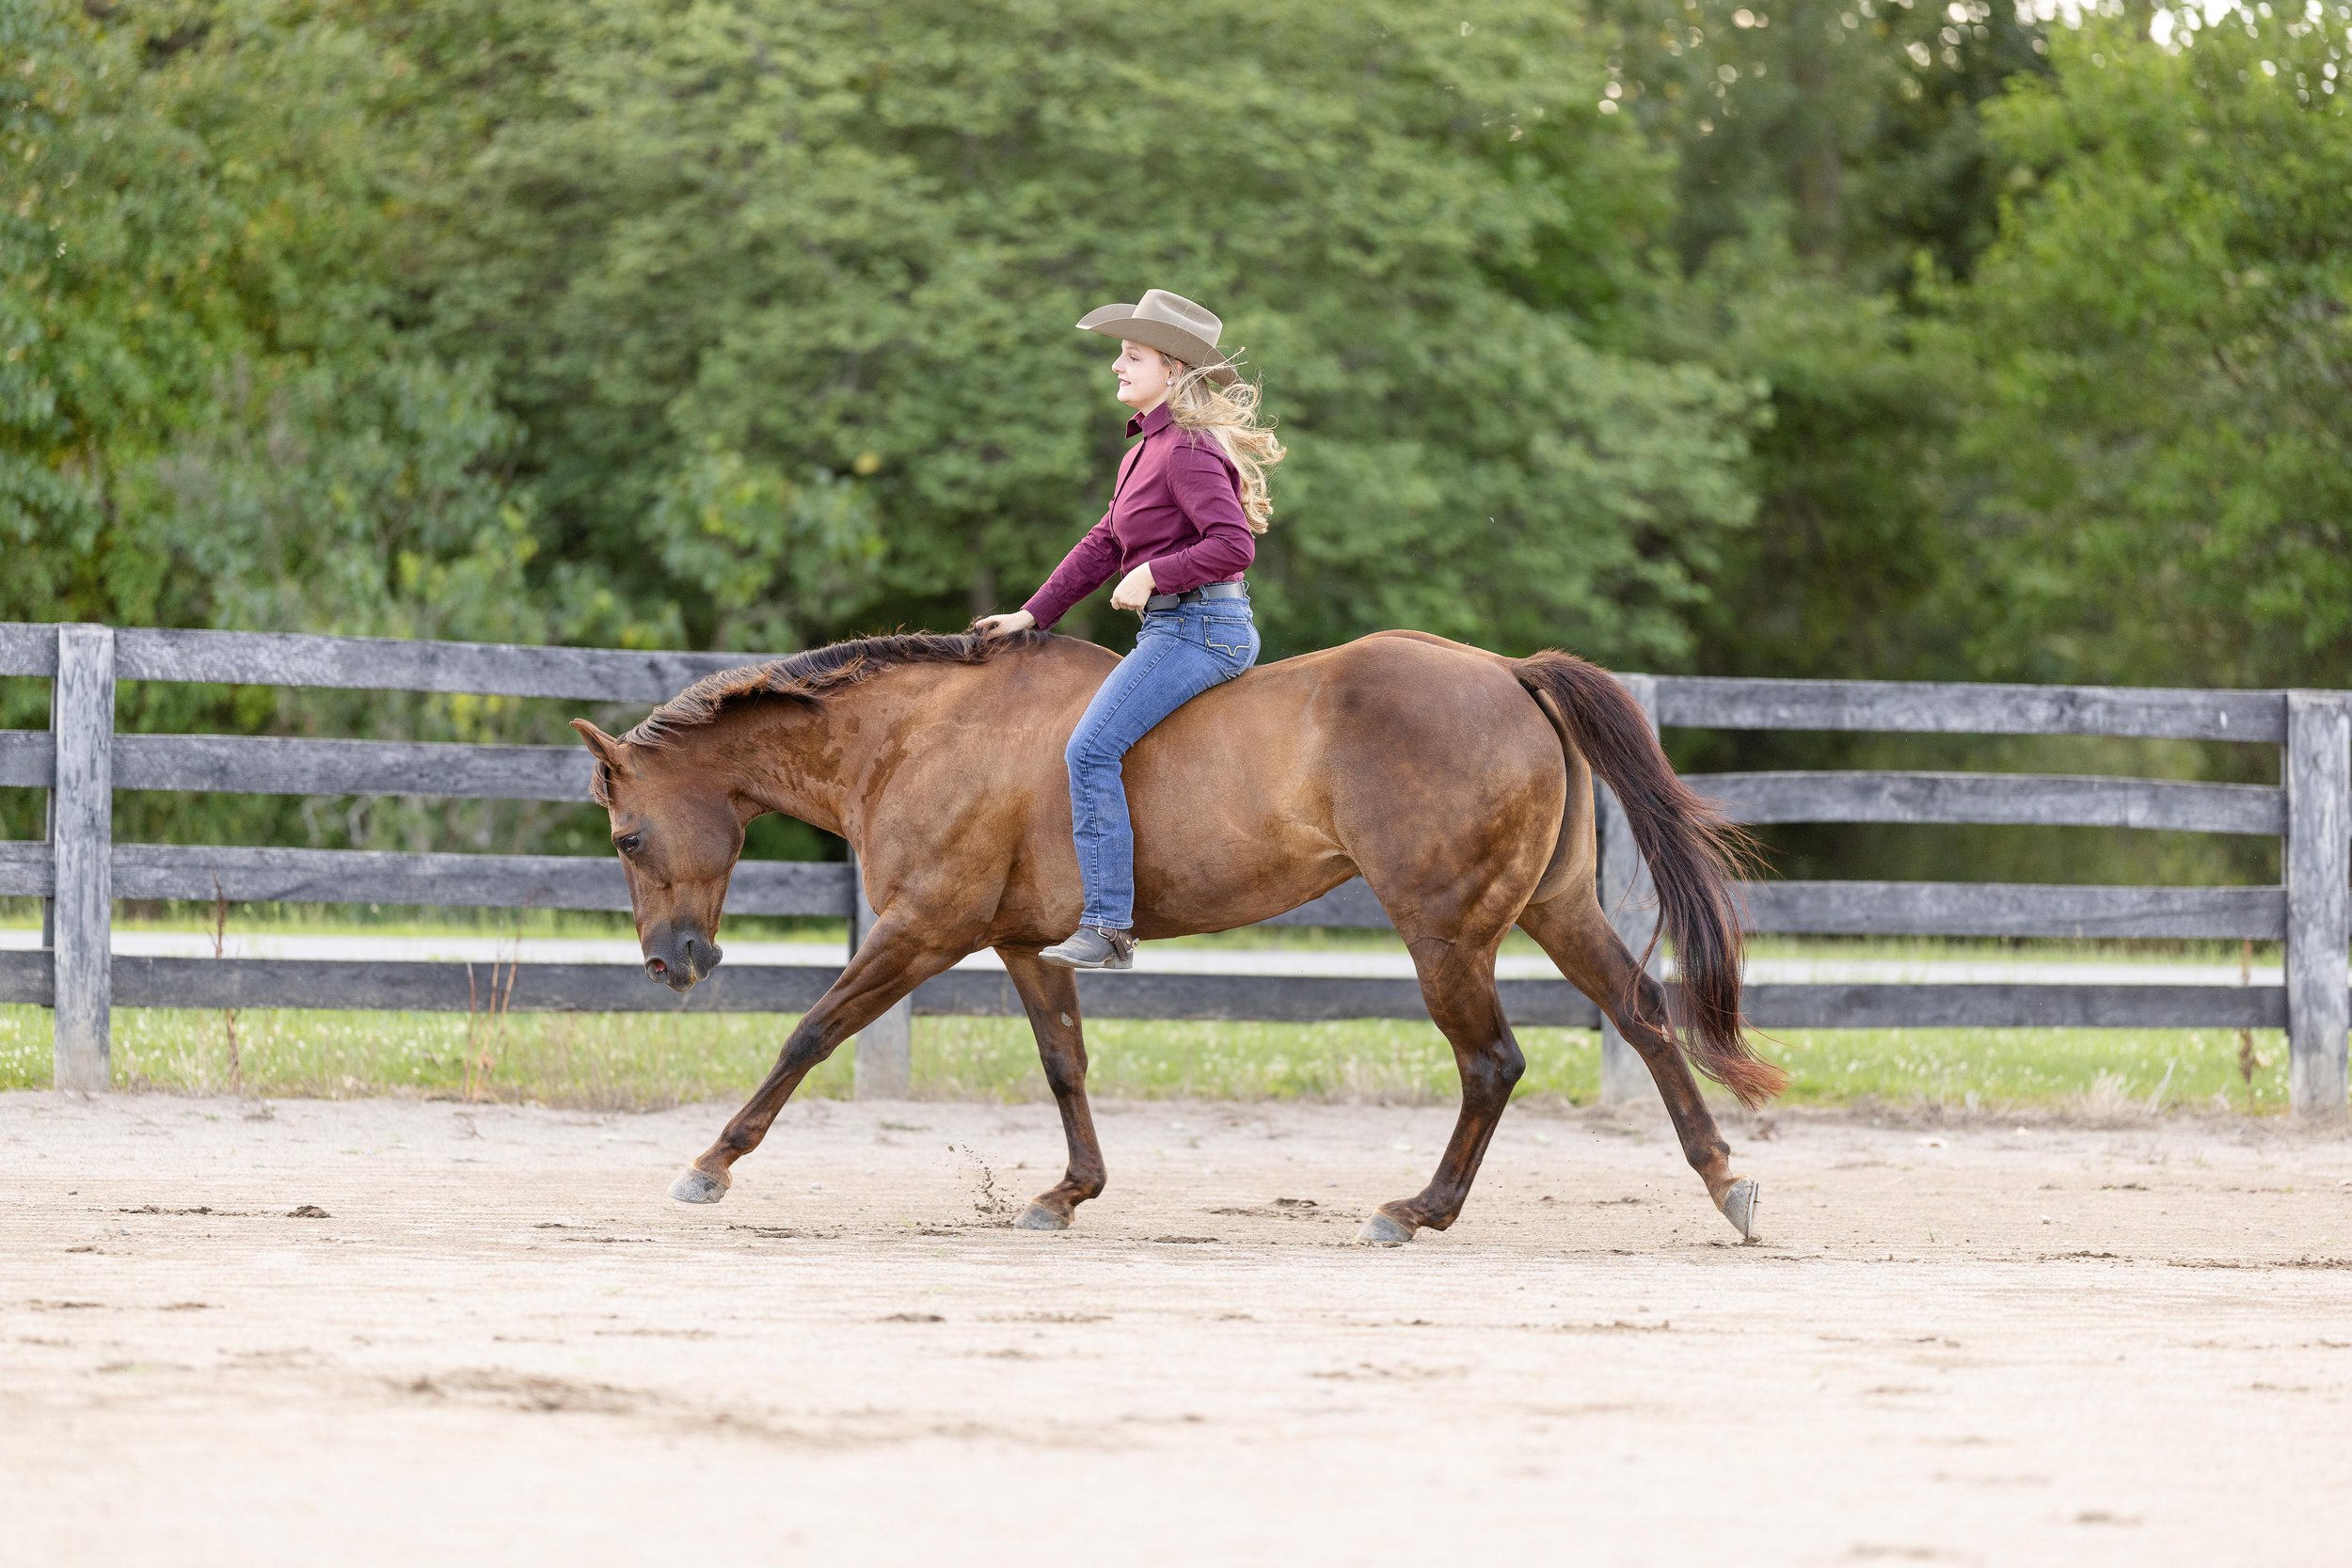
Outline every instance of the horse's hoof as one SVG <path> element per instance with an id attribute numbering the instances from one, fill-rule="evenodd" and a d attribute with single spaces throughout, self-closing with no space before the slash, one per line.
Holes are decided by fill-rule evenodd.
<path id="1" fill-rule="evenodd" d="M 1417 1227 L 1396 1219 L 1382 1211 L 1375 1211 L 1363 1224 L 1356 1237 L 1357 1244 L 1388 1247 L 1402 1245 L 1413 1240 Z"/>
<path id="2" fill-rule="evenodd" d="M 676 1201 L 689 1204 L 707 1204 L 719 1202 L 728 1189 L 726 1180 L 713 1177 L 698 1168 L 690 1167 L 671 1185 L 670 1196 Z"/>
<path id="3" fill-rule="evenodd" d="M 1724 1216 L 1740 1231 L 1744 1241 L 1754 1241 L 1756 1237 L 1760 1187 L 1754 1179 L 1742 1178 L 1738 1180 L 1727 1189 L 1720 1205 Z"/>
<path id="4" fill-rule="evenodd" d="M 1069 1228 L 1072 1223 L 1072 1216 L 1056 1211 L 1037 1202 L 1031 1202 L 1013 1223 L 1016 1228 L 1037 1231 L 1057 1231 Z"/>

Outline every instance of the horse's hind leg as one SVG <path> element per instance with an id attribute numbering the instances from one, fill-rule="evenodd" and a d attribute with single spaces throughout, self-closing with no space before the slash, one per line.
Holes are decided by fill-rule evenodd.
<path id="1" fill-rule="evenodd" d="M 1391 1246 L 1406 1243 L 1422 1227 L 1444 1230 L 1458 1217 L 1495 1130 L 1524 1069 L 1524 1060 L 1503 1015 L 1494 978 L 1495 943 L 1490 941 L 1473 949 L 1424 935 L 1408 942 L 1430 1014 L 1454 1048 L 1462 1085 L 1462 1102 L 1456 1124 L 1429 1184 L 1415 1197 L 1381 1205 L 1359 1229 L 1359 1242 Z"/>
<path id="2" fill-rule="evenodd" d="M 1036 948 L 999 949 L 999 954 L 1023 1002 L 1040 1049 L 1041 1064 L 1059 1108 L 1068 1146 L 1068 1167 L 1063 1180 L 1033 1200 L 1015 1224 L 1023 1229 L 1057 1230 L 1070 1227 L 1076 1204 L 1098 1196 L 1106 1183 L 1106 1170 L 1084 1088 L 1087 1065 L 1074 972 L 1039 962 Z"/>
<path id="3" fill-rule="evenodd" d="M 1565 977 L 1602 1009 L 1641 1056 L 1655 1079 L 1689 1163 L 1701 1177 L 1718 1209 L 1747 1239 L 1755 1235 L 1757 1186 L 1753 1180 L 1733 1175 L 1729 1152 L 1682 1052 L 1664 1024 L 1669 1016 L 1662 989 L 1645 972 L 1608 922 L 1592 891 L 1578 887 L 1523 911 L 1517 924 L 1540 944 Z"/>

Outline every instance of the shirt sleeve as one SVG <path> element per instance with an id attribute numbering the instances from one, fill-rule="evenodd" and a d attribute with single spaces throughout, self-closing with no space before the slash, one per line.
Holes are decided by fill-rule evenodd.
<path id="1" fill-rule="evenodd" d="M 1178 442 L 1168 458 L 1168 476 L 1174 498 L 1198 536 L 1192 543 L 1150 562 L 1153 585 L 1159 593 L 1178 593 L 1239 577 L 1254 561 L 1255 540 L 1239 501 L 1237 474 L 1211 438 L 1195 436 Z"/>
<path id="2" fill-rule="evenodd" d="M 1034 617 L 1038 628 L 1050 628 L 1074 605 L 1106 582 L 1116 571 L 1121 552 L 1113 533 L 1109 512 L 1083 536 L 1023 608 Z"/>

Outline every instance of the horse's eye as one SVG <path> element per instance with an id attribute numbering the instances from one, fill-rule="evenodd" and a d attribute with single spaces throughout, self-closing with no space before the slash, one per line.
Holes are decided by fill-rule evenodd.
<path id="1" fill-rule="evenodd" d="M 623 855 L 633 855 L 640 847 L 642 843 L 642 835 L 636 832 L 618 836 L 613 840 L 616 849 Z"/>

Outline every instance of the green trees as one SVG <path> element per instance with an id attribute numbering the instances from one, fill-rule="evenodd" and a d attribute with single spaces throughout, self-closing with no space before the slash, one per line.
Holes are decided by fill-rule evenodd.
<path id="1" fill-rule="evenodd" d="M 400 320 L 405 186 L 422 144 L 410 131 L 412 73 L 362 29 L 303 7 L 182 4 L 122 14 L 41 2 L 0 8 L 0 525 L 10 566 L 0 578 L 0 617 L 420 635 L 548 637 L 568 621 L 525 577 L 535 547 L 528 496 L 501 468 L 518 431 L 481 366 L 441 354 Z M 491 814 L 178 796 L 131 800 L 123 828 L 133 835 L 485 843 Z M 397 704 L 129 685 L 119 700 L 134 728 L 310 727 L 361 734 L 376 723 L 427 736 L 497 734 L 501 717 L 447 700 Z M 10 682 L 0 723 L 44 724 L 44 692 Z M 6 800 L 9 832 L 38 832 L 39 797 Z M 502 841 L 529 834 L 512 813 Z"/>
<path id="2" fill-rule="evenodd" d="M 1068 327 L 1090 305 L 1169 286 L 1223 311 L 1292 443 L 1255 581 L 1273 654 L 1406 624 L 1515 651 L 1555 642 L 1621 665 L 1764 673 L 2341 684 L 2352 667 L 2352 294 L 2345 3 L 2168 32 L 2169 12 L 2044 27 L 1977 0 L 1592 0 L 1586 8 L 1493 0 L 1436 13 L 1404 0 L 1105 11 L 1056 0 L 186 0 L 138 8 L 26 0 L 0 10 L 0 466 L 1 616 L 774 649 L 1014 604 L 1102 509 L 1120 438 L 1099 341 Z M 136 721 L 361 724 L 381 717 L 246 695 L 126 692 Z M 516 733 L 531 715 L 425 702 L 388 719 L 420 734 Z M 286 834 L 427 832 L 392 816 Z"/>
<path id="3" fill-rule="evenodd" d="M 1937 280 L 1965 280 L 1996 229 L 2000 160 L 1985 143 L 1978 107 L 2012 77 L 2042 70 L 2042 29 L 1987 4 L 1876 0 L 1614 0 L 1611 90 L 1625 115 L 1674 153 L 1676 283 L 1634 326 L 1648 353 L 1700 361 L 1767 389 L 1769 418 L 1747 474 L 1759 506 L 1696 611 L 1704 669 L 1810 675 L 1953 673 L 1959 641 L 1929 609 L 1948 570 L 1944 456 L 1957 414 L 1951 371 L 1919 335 Z"/>
<path id="4" fill-rule="evenodd" d="M 553 557 L 635 585 L 654 635 L 776 644 L 899 620 L 943 623 L 1017 602 L 1103 508 L 1121 436 L 1099 343 L 1070 327 L 1092 305 L 1163 285 L 1215 304 L 1295 439 L 1258 582 L 1276 645 L 1297 650 L 1396 623 L 1521 646 L 1565 639 L 1616 658 L 1670 661 L 1685 653 L 1687 607 L 1748 501 L 1738 477 L 1749 395 L 1699 366 L 1662 366 L 1597 346 L 1587 322 L 1644 262 L 1617 213 L 1639 206 L 1659 170 L 1637 138 L 1598 113 L 1596 53 L 1570 14 L 1551 6 L 1486 5 L 1445 16 L 1372 0 L 1286 9 L 1227 2 L 1129 14 L 1008 0 L 848 8 L 779 0 L 719 7 L 609 0 L 597 6 L 506 6 L 499 66 L 477 71 L 477 22 L 448 13 L 404 35 L 430 75 L 461 90 L 488 131 L 466 175 L 441 194 L 434 329 L 441 341 L 487 353 L 527 436 L 518 457 Z"/>
<path id="5" fill-rule="evenodd" d="M 188 5 L 99 24 L 66 6 L 13 6 L 0 22 L 0 162 L 8 183 L 0 217 L 0 526 L 16 565 L 0 582 L 0 616 L 413 633 L 547 630 L 519 577 L 532 547 L 523 498 L 495 473 L 498 451 L 516 433 L 478 370 L 437 356 L 392 317 L 403 141 L 391 110 L 389 58 L 362 31 L 284 8 Z"/>
<path id="6" fill-rule="evenodd" d="M 2352 680 L 2352 104 L 2342 78 L 2352 66 L 2352 8 L 2339 5 L 2284 21 L 2240 14 L 2192 34 L 2177 51 L 2143 42 L 2121 24 L 2094 23 L 2056 41 L 2057 73 L 1997 104 L 1988 125 L 2014 166 L 2003 228 L 1972 289 L 1949 302 L 1949 345 L 1978 372 L 1954 459 L 1981 487 L 1957 513 L 1970 570 L 1953 610 L 1970 624 L 1972 664 L 2042 679 L 2085 674 L 2146 682 L 2343 685 Z"/>

